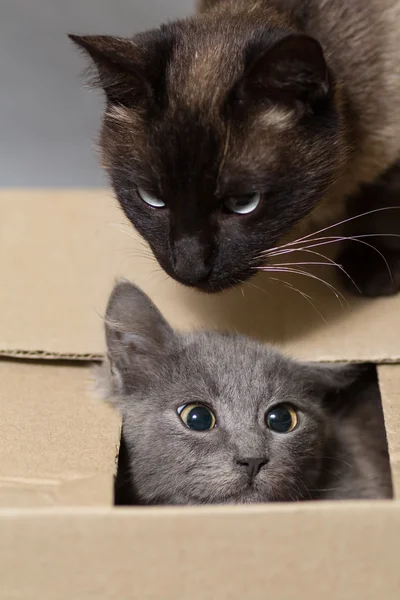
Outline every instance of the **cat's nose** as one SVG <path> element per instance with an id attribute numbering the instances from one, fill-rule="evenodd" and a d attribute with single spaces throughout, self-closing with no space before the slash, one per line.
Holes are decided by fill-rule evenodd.
<path id="1" fill-rule="evenodd" d="M 183 283 L 190 285 L 194 285 L 207 279 L 211 271 L 212 266 L 211 262 L 212 254 L 212 250 L 208 244 L 204 244 L 195 238 L 189 237 L 185 237 L 174 243 L 174 271 L 177 278 Z"/>
<path id="2" fill-rule="evenodd" d="M 258 474 L 262 467 L 268 463 L 268 459 L 265 457 L 245 457 L 243 458 L 239 458 L 236 460 L 237 464 L 241 466 L 247 470 L 249 477 L 254 478 Z"/>

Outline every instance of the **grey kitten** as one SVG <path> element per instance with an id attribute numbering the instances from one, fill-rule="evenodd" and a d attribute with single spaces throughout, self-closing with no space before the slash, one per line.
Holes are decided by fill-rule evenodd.
<path id="1" fill-rule="evenodd" d="M 118 492 L 122 477 L 124 490 L 131 489 L 130 503 L 159 504 L 252 503 L 317 499 L 368 498 L 390 498 L 392 494 L 389 460 L 379 391 L 372 370 L 365 366 L 304 364 L 286 358 L 273 348 L 241 336 L 212 332 L 178 333 L 173 330 L 147 296 L 129 282 L 122 281 L 114 288 L 106 313 L 106 334 L 109 360 L 101 368 L 101 382 L 108 398 L 113 399 L 123 415 L 123 442 L 121 460 L 126 459 L 125 471 L 119 473 Z"/>

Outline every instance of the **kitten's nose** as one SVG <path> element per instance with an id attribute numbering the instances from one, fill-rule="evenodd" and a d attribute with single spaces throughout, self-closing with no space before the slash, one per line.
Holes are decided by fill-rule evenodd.
<path id="1" fill-rule="evenodd" d="M 236 460 L 237 464 L 245 468 L 252 479 L 258 474 L 262 467 L 268 463 L 268 459 L 264 457 L 246 457 L 242 458 L 239 458 Z"/>
<path id="2" fill-rule="evenodd" d="M 212 249 L 209 244 L 205 244 L 194 237 L 185 237 L 175 242 L 174 247 L 174 271 L 176 276 L 181 282 L 189 285 L 193 285 L 206 279 L 210 273 L 212 267 L 211 263 L 212 255 Z"/>

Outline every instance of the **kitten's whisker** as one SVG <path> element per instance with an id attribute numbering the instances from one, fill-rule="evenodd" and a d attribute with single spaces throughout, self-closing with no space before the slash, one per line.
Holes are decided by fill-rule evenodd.
<path id="1" fill-rule="evenodd" d="M 339 462 L 346 465 L 347 466 L 352 469 L 355 467 L 351 464 L 339 458 L 331 456 L 311 456 L 308 458 L 316 460 L 330 460 Z M 324 470 L 325 472 L 329 473 L 333 472 L 332 471 L 325 469 Z"/>
<path id="2" fill-rule="evenodd" d="M 290 491 L 287 492 L 293 501 L 299 501 L 304 498 L 304 494 L 300 487 L 301 485 L 312 501 L 312 497 L 310 493 L 302 478 L 300 478 L 299 482 L 294 481 L 293 478 L 281 473 L 279 477 L 288 483 L 292 487 L 295 494 L 294 498 Z M 297 469 L 298 472 L 301 472 L 300 469 Z"/>
<path id="3" fill-rule="evenodd" d="M 313 499 L 311 492 L 311 491 L 307 486 L 303 480 L 299 481 L 308 495 L 310 500 L 314 500 Z"/>

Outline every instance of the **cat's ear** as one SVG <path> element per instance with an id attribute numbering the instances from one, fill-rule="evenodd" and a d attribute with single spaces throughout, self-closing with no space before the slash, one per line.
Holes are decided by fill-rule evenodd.
<path id="1" fill-rule="evenodd" d="M 297 34 L 288 36 L 263 52 L 259 48 L 259 44 L 252 49 L 252 53 L 255 57 L 250 63 L 237 89 L 237 97 L 243 102 L 255 100 L 261 101 L 265 100 L 278 102 L 290 105 L 296 102 L 302 102 L 311 108 L 328 97 L 331 89 L 329 75 L 322 48 L 315 39 L 306 35 Z"/>
<path id="2" fill-rule="evenodd" d="M 308 387 L 313 388 L 318 394 L 322 395 L 349 390 L 361 382 L 369 381 L 375 377 L 375 370 L 373 365 L 369 363 L 355 364 L 345 364 L 335 363 L 331 364 L 323 363 L 302 364 L 302 378 Z"/>
<path id="3" fill-rule="evenodd" d="M 106 340 L 108 355 L 112 373 L 125 388 L 132 382 L 137 382 L 145 380 L 153 375 L 158 365 L 165 355 L 173 349 L 176 338 L 175 333 L 154 304 L 146 294 L 128 281 L 122 280 L 114 288 L 107 307 L 105 321 Z"/>
<path id="4" fill-rule="evenodd" d="M 103 88 L 108 99 L 111 103 L 135 108 L 140 105 L 159 102 L 162 96 L 163 82 L 165 78 L 165 69 L 169 54 L 170 42 L 158 29 L 144 34 L 139 34 L 130 39 L 103 35 L 91 35 L 81 36 L 69 34 L 69 38 L 76 44 L 90 57 L 95 68 L 95 74 L 91 79 L 92 84 Z"/>

